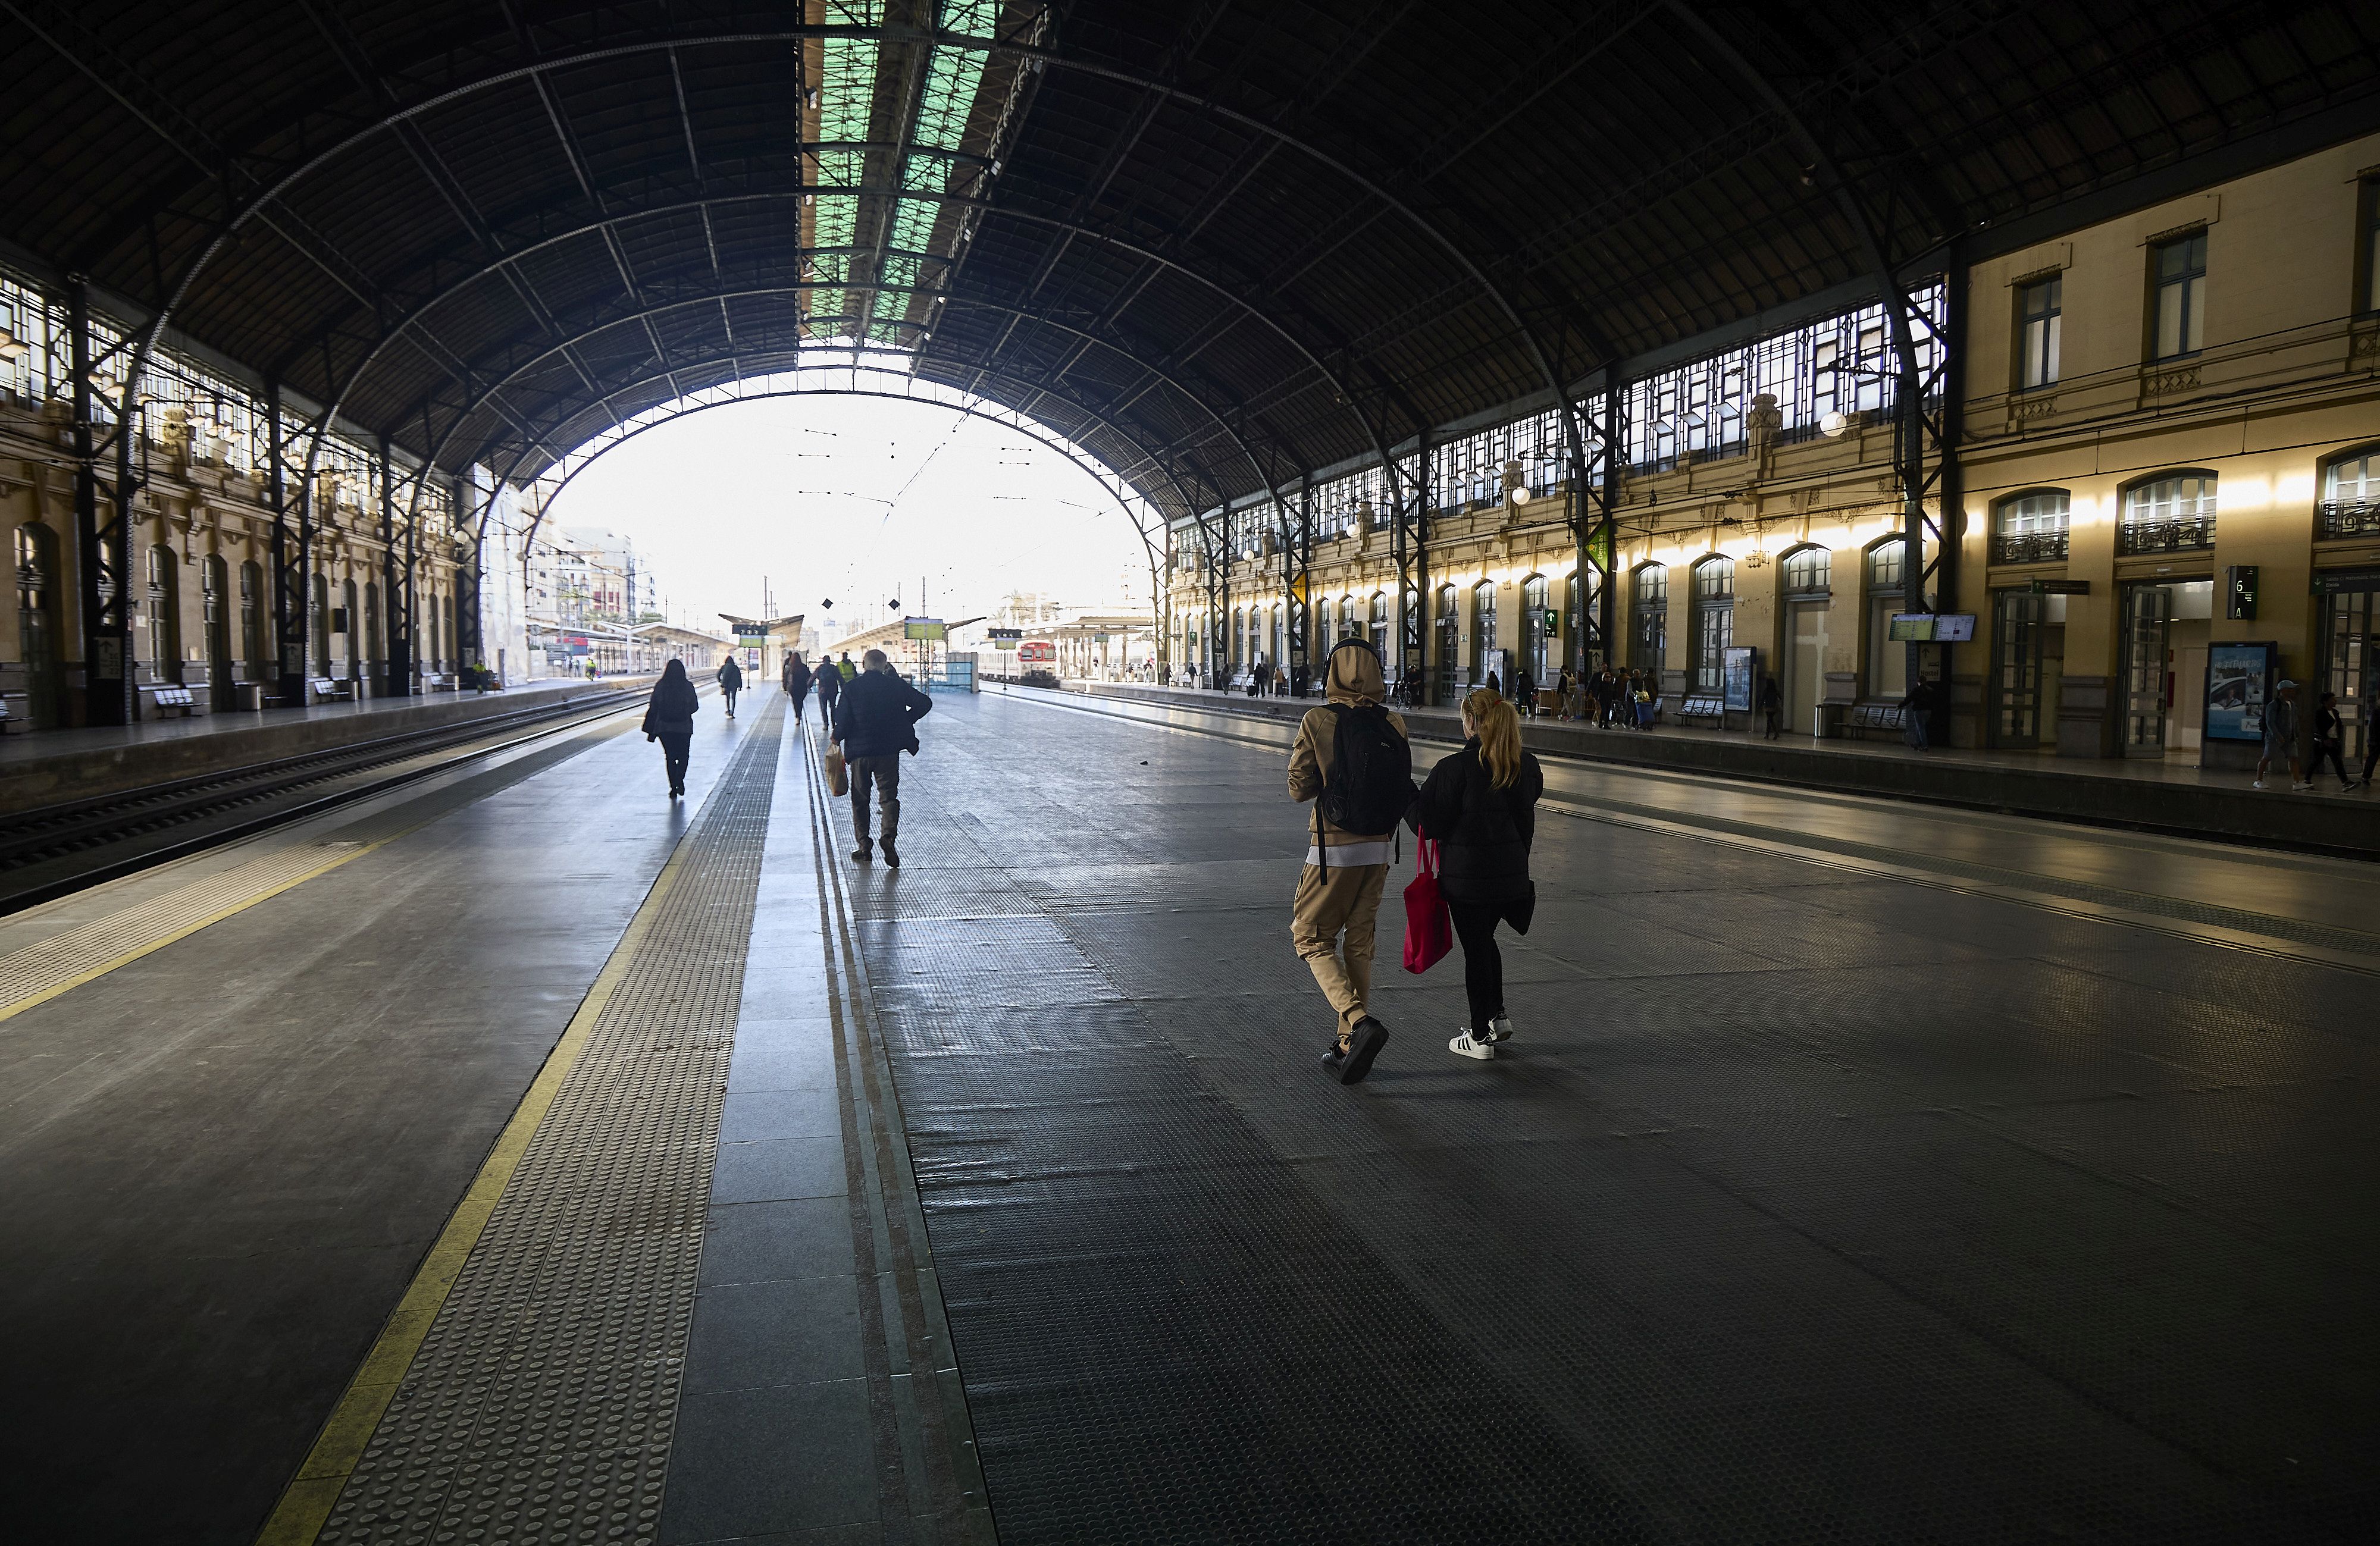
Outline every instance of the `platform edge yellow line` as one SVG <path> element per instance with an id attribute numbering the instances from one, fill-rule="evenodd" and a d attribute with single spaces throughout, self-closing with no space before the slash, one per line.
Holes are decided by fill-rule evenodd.
<path id="1" fill-rule="evenodd" d="M 687 852 L 681 840 L 490 1152 L 257 1537 L 258 1546 L 312 1546 L 526 1152 L 657 915 L 659 904 L 677 881 Z"/>

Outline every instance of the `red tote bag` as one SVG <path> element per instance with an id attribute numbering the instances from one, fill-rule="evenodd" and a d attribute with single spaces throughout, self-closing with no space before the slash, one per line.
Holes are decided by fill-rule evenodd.
<path id="1" fill-rule="evenodd" d="M 1408 972 L 1422 973 L 1451 951 L 1452 944 L 1451 915 L 1438 881 L 1438 844 L 1423 834 L 1416 845 L 1417 873 L 1403 891 L 1407 917 L 1402 962 Z"/>

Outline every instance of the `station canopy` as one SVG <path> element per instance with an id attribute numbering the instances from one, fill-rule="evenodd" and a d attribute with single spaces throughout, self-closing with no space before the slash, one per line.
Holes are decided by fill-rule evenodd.
<path id="1" fill-rule="evenodd" d="M 2198 175 L 2221 158 L 2340 137 L 2374 121 L 2380 20 L 2368 6 L 2168 0 L 1415 5 L 1402 1 L 666 0 L 10 0 L 0 233 L 54 274 L 81 273 L 118 306 L 455 472 L 475 462 L 524 479 L 617 420 L 715 383 L 783 371 L 860 344 L 903 355 L 917 375 L 1008 404 L 1089 450 L 1172 513 L 1258 491 L 1506 405 L 1545 405 L 1601 368 L 1842 287 L 1940 262 L 1946 244 Z"/>

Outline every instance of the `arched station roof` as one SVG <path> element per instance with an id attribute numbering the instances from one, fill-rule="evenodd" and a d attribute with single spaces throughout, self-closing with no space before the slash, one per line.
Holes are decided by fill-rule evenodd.
<path id="1" fill-rule="evenodd" d="M 1415 5 L 1404 0 L 0 0 L 7 147 L 0 155 L 0 235 L 451 471 L 477 462 L 533 475 L 602 428 L 717 382 L 795 367 L 807 344 L 851 334 L 915 352 L 917 373 L 1025 411 L 1104 460 L 1165 509 L 1254 492 L 1840 284 L 1896 270 L 1962 234 L 2012 222 L 2278 131 L 2380 114 L 2380 24 L 2366 6 L 2185 0 L 1841 0 L 1719 6 L 1707 0 Z"/>

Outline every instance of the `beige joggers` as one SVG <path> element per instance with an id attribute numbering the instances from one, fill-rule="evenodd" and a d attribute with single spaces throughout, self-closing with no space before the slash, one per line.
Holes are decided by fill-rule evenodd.
<path id="1" fill-rule="evenodd" d="M 1294 895 L 1292 929 L 1293 943 L 1339 1017 L 1341 1031 L 1349 1031 L 1367 1014 L 1366 999 L 1376 948 L 1377 916 L 1389 865 L 1329 866 L 1306 864 Z"/>

